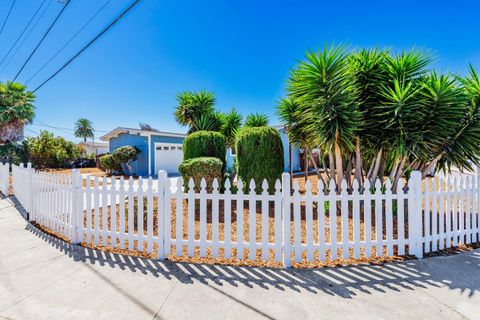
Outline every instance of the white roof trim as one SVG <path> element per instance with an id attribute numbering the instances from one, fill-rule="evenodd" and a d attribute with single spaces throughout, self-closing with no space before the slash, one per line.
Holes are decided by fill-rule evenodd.
<path id="1" fill-rule="evenodd" d="M 185 134 L 168 132 L 156 131 L 150 131 L 131 128 L 119 127 L 118 127 L 99 138 L 103 141 L 109 141 L 111 138 L 116 137 L 123 133 L 127 133 L 136 135 L 147 136 L 152 136 L 159 135 L 157 136 L 178 137 L 183 138 L 186 136 Z"/>

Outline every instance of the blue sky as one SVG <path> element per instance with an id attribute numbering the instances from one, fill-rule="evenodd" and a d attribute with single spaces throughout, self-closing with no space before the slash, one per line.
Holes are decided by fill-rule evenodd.
<path id="1" fill-rule="evenodd" d="M 38 122 L 66 129 L 52 131 L 73 140 L 73 123 L 81 116 L 92 120 L 97 130 L 110 130 L 118 126 L 137 127 L 140 120 L 164 131 L 186 131 L 173 119 L 176 93 L 182 90 L 210 90 L 216 93 L 218 109 L 226 111 L 233 107 L 245 115 L 251 112 L 263 112 L 270 116 L 271 124 L 276 124 L 275 103 L 284 94 L 284 85 L 289 71 L 308 49 L 322 48 L 326 43 L 348 42 L 352 47 L 388 46 L 396 50 L 408 49 L 414 46 L 429 49 L 437 56 L 434 66 L 440 70 L 465 74 L 469 63 L 480 69 L 480 42 L 478 22 L 479 2 L 472 1 L 298 1 L 169 1 L 143 0 L 131 13 L 63 72 L 37 92 L 37 122 L 25 133 L 31 135 L 46 128 Z M 73 0 L 61 19 L 17 80 L 25 83 L 107 0 Z M 112 0 L 106 8 L 71 45 L 27 85 L 32 89 L 44 80 L 129 4 L 131 0 Z M 10 19 L 0 37 L 0 58 L 1 60 L 42 0 L 17 0 Z M 53 0 L 44 16 L 22 47 L 0 74 L 0 82 L 13 77 L 62 5 Z M 1 0 L 0 18 L 2 22 L 8 8 Z"/>

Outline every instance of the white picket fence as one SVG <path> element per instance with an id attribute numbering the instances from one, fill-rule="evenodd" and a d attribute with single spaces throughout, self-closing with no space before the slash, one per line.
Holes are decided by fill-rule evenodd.
<path id="1" fill-rule="evenodd" d="M 9 192 L 9 185 L 10 167 L 8 163 L 0 163 L 0 191 L 4 196 L 8 196 Z"/>
<path id="2" fill-rule="evenodd" d="M 276 181 L 274 194 L 269 194 L 267 181 L 263 181 L 261 194 L 255 193 L 255 183 L 251 181 L 247 193 L 243 193 L 243 185 L 240 180 L 234 189 L 226 182 L 223 191 L 215 180 L 212 192 L 207 192 L 206 183 L 202 180 L 201 191 L 195 192 L 192 180 L 184 192 L 182 179 L 178 179 L 176 188 L 172 188 L 165 172 L 159 172 L 158 180 L 93 177 L 82 178 L 78 170 L 73 170 L 71 175 L 35 172 L 31 167 L 13 166 L 13 190 L 18 200 L 30 213 L 29 218 L 76 243 L 84 242 L 92 245 L 139 251 L 156 255 L 160 260 L 170 256 L 189 257 L 195 256 L 228 259 L 275 261 L 289 267 L 295 262 L 309 262 L 378 256 L 386 256 L 410 254 L 420 258 L 425 253 L 479 241 L 479 177 L 437 178 L 422 181 L 420 172 L 413 172 L 407 186 L 399 185 L 393 193 L 389 181 L 382 189 L 378 180 L 374 187 L 367 182 L 361 187 L 355 181 L 349 193 L 345 181 L 342 185 L 342 192 L 337 194 L 333 180 L 328 187 L 318 183 L 315 190 L 308 182 L 305 194 L 300 194 L 298 183 L 290 193 L 289 174 L 284 174 L 281 181 Z"/>

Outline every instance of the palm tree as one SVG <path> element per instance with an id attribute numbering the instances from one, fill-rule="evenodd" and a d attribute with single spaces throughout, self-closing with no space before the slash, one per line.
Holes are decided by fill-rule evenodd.
<path id="1" fill-rule="evenodd" d="M 176 98 L 177 102 L 177 106 L 174 115 L 176 120 L 180 125 L 185 126 L 193 127 L 195 122 L 203 115 L 208 115 L 214 113 L 215 96 L 212 92 L 206 91 L 193 92 L 191 91 L 185 91 L 178 93 Z"/>
<path id="2" fill-rule="evenodd" d="M 34 111 L 35 107 L 34 105 L 35 97 L 33 93 L 26 90 L 26 86 L 19 83 L 7 81 L 6 83 L 0 83 L 0 143 L 16 142 L 22 140 L 24 135 L 23 130 L 25 125 L 32 123 L 35 113 Z"/>
<path id="3" fill-rule="evenodd" d="M 75 126 L 75 130 L 74 135 L 78 138 L 83 138 L 84 142 L 86 142 L 88 137 L 89 138 L 94 138 L 94 130 L 93 125 L 91 121 L 85 118 L 81 118 L 76 121 Z"/>
<path id="4" fill-rule="evenodd" d="M 360 113 L 354 99 L 354 95 L 350 89 L 348 66 L 349 57 L 344 46 L 327 46 L 322 50 L 317 52 L 311 51 L 307 52 L 305 60 L 300 62 L 297 68 L 292 71 L 288 84 L 289 95 L 300 103 L 304 108 L 303 113 L 305 130 L 315 134 L 318 146 L 322 147 L 329 155 L 331 168 L 331 175 L 336 176 L 337 188 L 340 192 L 340 186 L 344 176 L 343 154 L 348 154 L 355 148 L 354 140 L 361 121 Z"/>
<path id="5" fill-rule="evenodd" d="M 220 132 L 225 136 L 227 143 L 227 147 L 234 148 L 235 144 L 235 138 L 238 131 L 241 127 L 242 123 L 242 115 L 233 108 L 230 112 L 224 114 L 223 119 L 223 123 L 221 127 Z"/>
<path id="6" fill-rule="evenodd" d="M 268 122 L 268 118 L 265 114 L 259 113 L 255 113 L 253 114 L 249 114 L 246 118 L 246 120 L 244 126 L 247 127 L 258 127 L 267 126 L 269 121 Z"/>

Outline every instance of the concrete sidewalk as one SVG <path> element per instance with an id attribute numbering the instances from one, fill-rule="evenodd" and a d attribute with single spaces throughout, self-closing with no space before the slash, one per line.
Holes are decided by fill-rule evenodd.
<path id="1" fill-rule="evenodd" d="M 262 318 L 273 319 L 480 319 L 480 251 L 379 266 L 366 265 L 326 269 L 298 270 L 273 269 L 183 264 L 127 257 L 91 250 L 65 243 L 42 233 L 25 221 L 9 199 L 0 200 L 0 319 L 258 319 Z"/>

